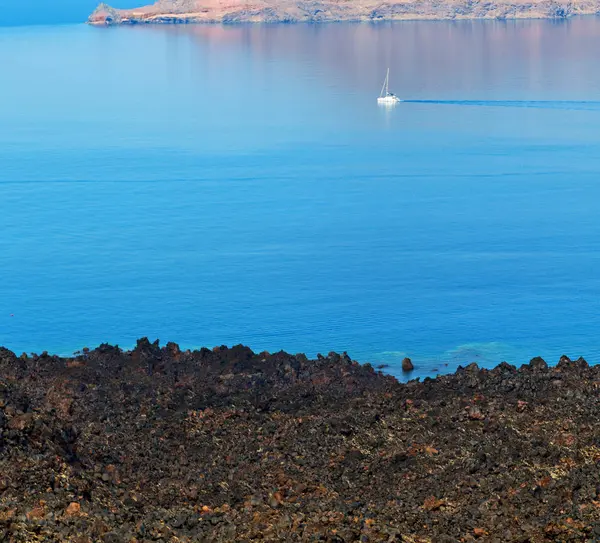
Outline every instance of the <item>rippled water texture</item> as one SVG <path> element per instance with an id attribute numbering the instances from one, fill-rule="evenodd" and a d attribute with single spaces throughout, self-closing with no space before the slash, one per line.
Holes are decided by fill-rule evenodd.
<path id="1" fill-rule="evenodd" d="M 346 350 L 358 360 L 390 364 L 394 374 L 403 355 L 412 356 L 422 377 L 470 363 L 524 362 L 536 354 L 555 362 L 563 352 L 599 363 L 600 163 L 600 18 L 584 18 L 558 22 L 414 22 L 374 25 L 349 24 L 210 27 L 143 27 L 98 29 L 81 26 L 0 29 L 0 343 L 20 352 L 48 350 L 65 354 L 106 341 L 128 347 L 143 334 L 191 347 L 244 342 L 255 348 L 310 353 Z M 378 108 L 376 98 L 389 65 L 392 90 L 407 100 L 393 109 Z"/>

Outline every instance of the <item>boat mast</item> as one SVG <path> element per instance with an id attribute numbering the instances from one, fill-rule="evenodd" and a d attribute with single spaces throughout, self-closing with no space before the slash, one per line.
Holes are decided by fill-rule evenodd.
<path id="1" fill-rule="evenodd" d="M 388 66 L 386 77 L 386 96 L 389 95 L 389 68 Z"/>
<path id="2" fill-rule="evenodd" d="M 389 73 L 389 68 L 388 68 L 385 80 L 381 90 L 380 97 L 383 97 L 388 95 L 389 91 L 388 92 Z M 384 93 L 385 90 L 385 95 Z"/>

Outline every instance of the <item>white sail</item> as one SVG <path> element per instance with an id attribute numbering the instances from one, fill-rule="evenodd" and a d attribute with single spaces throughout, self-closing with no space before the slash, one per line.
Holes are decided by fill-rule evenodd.
<path id="1" fill-rule="evenodd" d="M 394 104 L 401 100 L 393 94 L 389 92 L 389 67 L 388 67 L 385 80 L 384 81 L 379 98 L 378 99 L 378 103 L 383 104 L 389 105 Z"/>

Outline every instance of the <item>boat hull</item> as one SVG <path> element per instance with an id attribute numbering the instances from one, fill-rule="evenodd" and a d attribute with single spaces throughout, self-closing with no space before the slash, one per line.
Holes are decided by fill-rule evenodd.
<path id="1" fill-rule="evenodd" d="M 377 100 L 378 104 L 387 105 L 392 105 L 400 102 L 402 101 L 398 98 L 394 96 L 388 96 L 384 97 L 379 97 Z"/>

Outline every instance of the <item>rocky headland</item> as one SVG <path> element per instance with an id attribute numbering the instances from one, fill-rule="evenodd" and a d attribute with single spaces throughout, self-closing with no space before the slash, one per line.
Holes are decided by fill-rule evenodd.
<path id="1" fill-rule="evenodd" d="M 466 0 L 407 0 L 397 1 L 365 0 L 361 1 L 353 0 L 158 0 L 155 4 L 131 10 L 117 9 L 102 3 L 87 21 L 93 25 L 168 23 L 180 24 L 193 23 L 287 22 L 375 21 L 388 20 L 487 19 L 548 18 L 565 18 L 575 15 L 600 14 L 600 0 L 573 0 L 569 1 L 547 0 L 500 0 L 496 1 Z"/>
<path id="2" fill-rule="evenodd" d="M 243 346 L 184 351 L 172 342 L 162 347 L 143 338 L 131 352 L 107 345 L 66 358 L 48 355 L 18 355 L 0 348 L 0 540 L 115 543 L 224 541 L 435 542 L 599 541 L 600 537 L 600 368 L 563 357 L 555 368 L 538 358 L 519 368 L 504 363 L 489 371 L 472 364 L 451 375 L 405 384 L 335 352 L 312 361 L 301 355 L 255 353 Z"/>

